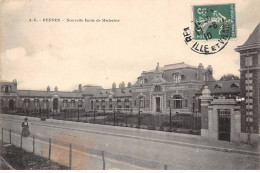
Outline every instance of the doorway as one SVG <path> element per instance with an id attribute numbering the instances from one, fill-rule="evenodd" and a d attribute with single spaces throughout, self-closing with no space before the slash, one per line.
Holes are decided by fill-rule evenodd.
<path id="1" fill-rule="evenodd" d="M 230 141 L 230 133 L 231 129 L 230 131 L 231 126 L 230 123 L 231 125 L 230 118 L 230 109 L 219 109 L 218 112 L 218 120 L 219 136 L 219 140 L 228 141 Z"/>

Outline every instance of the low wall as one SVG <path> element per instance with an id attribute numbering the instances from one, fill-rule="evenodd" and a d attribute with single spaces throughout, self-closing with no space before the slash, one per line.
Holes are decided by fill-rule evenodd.
<path id="1" fill-rule="evenodd" d="M 260 134 L 250 133 L 252 134 L 244 133 L 240 133 L 240 139 L 241 143 L 248 143 L 256 145 L 254 144 L 256 144 L 260 145 Z"/>

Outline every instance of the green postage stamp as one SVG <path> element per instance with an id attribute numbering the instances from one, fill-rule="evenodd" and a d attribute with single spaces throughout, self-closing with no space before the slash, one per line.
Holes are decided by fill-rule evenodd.
<path id="1" fill-rule="evenodd" d="M 230 38 L 228 39 L 235 38 L 236 38 L 236 23 L 235 8 L 235 4 L 222 4 L 218 5 L 199 5 L 193 6 L 193 11 L 194 33 L 194 39 L 197 40 L 203 40 L 218 39 L 225 35 L 226 35 Z"/>
<path id="2" fill-rule="evenodd" d="M 193 27 L 185 27 L 183 30 L 183 34 L 185 43 L 189 46 L 191 50 L 197 53 L 207 55 L 214 54 L 221 51 L 228 43 L 230 39 L 237 38 L 236 23 L 235 4 L 220 4 L 216 5 L 194 5 L 192 11 L 193 9 L 193 16 L 192 23 Z"/>

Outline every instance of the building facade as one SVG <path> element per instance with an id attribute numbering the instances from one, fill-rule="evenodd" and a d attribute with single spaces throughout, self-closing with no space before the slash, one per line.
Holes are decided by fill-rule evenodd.
<path id="1" fill-rule="evenodd" d="M 1 82 L 1 92 L 0 90 L 1 98 L 1 109 L 5 110 L 28 111 L 41 112 L 51 111 L 55 113 L 58 113 L 64 110 L 69 110 L 74 111 L 72 110 L 82 109 L 84 102 L 84 96 L 82 91 L 82 87 L 80 84 L 78 90 L 73 92 L 59 91 L 57 85 L 54 90 L 55 91 L 51 91 L 50 86 L 47 87 L 46 91 L 34 90 L 17 90 L 17 81 L 13 80 L 12 82 Z"/>
<path id="2" fill-rule="evenodd" d="M 242 132 L 247 133 L 260 133 L 260 117 L 259 119 L 260 113 L 260 24 L 259 23 L 247 40 L 243 45 L 237 47 L 235 50 L 240 53 L 240 81 L 241 97 L 245 99 L 241 104 L 241 128 Z"/>

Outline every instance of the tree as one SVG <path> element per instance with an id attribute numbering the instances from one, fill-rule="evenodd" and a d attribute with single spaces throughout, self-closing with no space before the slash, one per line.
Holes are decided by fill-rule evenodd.
<path id="1" fill-rule="evenodd" d="M 227 74 L 223 75 L 220 79 L 220 81 L 224 81 L 235 80 L 239 80 L 239 77 L 234 75 L 235 74 Z"/>

